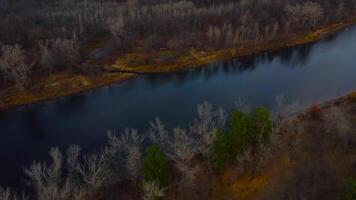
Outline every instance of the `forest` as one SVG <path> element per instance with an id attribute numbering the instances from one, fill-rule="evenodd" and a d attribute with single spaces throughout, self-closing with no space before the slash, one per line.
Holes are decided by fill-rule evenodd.
<path id="1" fill-rule="evenodd" d="M 31 89 L 36 88 L 36 77 L 43 77 L 63 71 L 84 75 L 94 72 L 85 61 L 91 56 L 88 50 L 92 46 L 104 41 L 114 50 L 113 56 L 120 57 L 132 52 L 137 53 L 136 57 L 127 61 L 129 65 L 151 64 L 164 63 L 168 64 L 174 62 L 176 55 L 190 52 L 194 49 L 202 52 L 230 48 L 239 49 L 257 46 L 267 42 L 278 42 L 295 35 L 312 32 L 336 23 L 345 23 L 355 17 L 356 5 L 356 0 L 332 0 L 328 1 L 318 0 L 313 1 L 297 0 L 241 0 L 237 1 L 225 0 L 194 0 L 190 1 L 166 0 L 129 0 L 125 1 L 115 0 L 0 0 L 0 27 L 7 27 L 0 30 L 0 81 L 4 86 L 14 85 L 18 88 L 25 89 Z M 99 70 L 93 73 L 104 73 Z"/>
<path id="2" fill-rule="evenodd" d="M 43 161 L 30 157 L 31 163 L 23 167 L 23 188 L 0 186 L 0 200 L 109 200 L 113 199 L 136 200 L 270 199 L 293 200 L 356 200 L 356 92 L 350 93 L 354 81 L 351 77 L 355 50 L 347 45 L 356 40 L 352 31 L 347 29 L 356 23 L 356 0 L 0 0 L 0 131 L 4 148 L 0 158 L 10 162 L 0 163 L 9 169 L 19 163 L 11 161 L 25 159 L 21 151 L 28 150 Z M 288 99 L 298 98 L 309 105 L 302 109 L 278 95 L 274 106 L 270 105 L 271 95 L 281 91 L 287 92 Z M 252 106 L 239 100 L 232 107 L 230 100 L 240 94 L 251 99 Z M 207 102 L 196 105 L 203 98 L 222 103 L 228 110 Z M 138 77 L 122 87 L 108 84 Z M 339 98 L 320 104 L 308 104 L 330 98 L 336 92 Z M 140 126 L 118 130 L 112 127 L 130 124 Z M 149 118 L 154 114 L 165 116 L 169 122 L 165 124 L 165 118 Z M 169 113 L 164 109 L 173 108 L 182 111 Z M 197 112 L 191 119 L 190 104 Z M 199 67 L 207 67 L 206 71 L 192 70 Z M 13 179 L 6 177 L 4 182 L 12 184 Z M 68 141 L 78 141 L 85 145 L 75 145 Z M 49 151 L 48 160 L 40 154 Z M 188 124 L 182 125 L 182 118 L 187 118 Z M 149 126 L 142 130 L 142 120 Z M 102 145 L 99 140 L 102 135 L 106 136 Z M 177 126 L 170 126 L 173 120 L 177 121 Z M 92 133 L 90 129 L 106 131 Z M 13 110 L 9 107 L 26 105 Z M 350 92 L 345 96 L 339 97 L 345 91 Z M 54 101 L 37 103 L 49 99 Z M 310 44 L 319 41 L 317 45 Z"/>
<path id="3" fill-rule="evenodd" d="M 186 128 L 179 127 L 168 130 L 159 118 L 150 122 L 148 130 L 141 133 L 134 129 L 127 129 L 122 132 L 111 130 L 107 131 L 107 144 L 95 152 L 81 154 L 81 148 L 76 145 L 69 146 L 64 152 L 55 147 L 50 150 L 51 162 L 35 162 L 24 170 L 31 193 L 18 194 L 10 189 L 0 189 L 1 200 L 30 199 L 44 200 L 123 199 L 142 199 L 146 200 L 167 199 L 222 199 L 226 198 L 239 199 L 255 199 L 254 193 L 260 194 L 259 198 L 286 199 L 330 199 L 351 200 L 356 196 L 353 162 L 356 140 L 354 132 L 355 128 L 352 122 L 356 100 L 356 93 L 352 93 L 344 99 L 322 106 L 314 106 L 305 112 L 296 114 L 297 108 L 294 104 L 287 104 L 282 96 L 276 98 L 277 106 L 272 115 L 265 107 L 251 108 L 246 104 L 239 101 L 234 110 L 228 115 L 222 108 L 215 108 L 207 102 L 197 105 L 197 118 Z M 234 184 L 245 180 L 247 185 L 239 189 L 229 190 Z M 253 184 L 265 176 L 269 177 L 267 182 L 263 181 L 259 187 Z M 273 170 L 276 166 L 282 168 L 283 172 Z"/>

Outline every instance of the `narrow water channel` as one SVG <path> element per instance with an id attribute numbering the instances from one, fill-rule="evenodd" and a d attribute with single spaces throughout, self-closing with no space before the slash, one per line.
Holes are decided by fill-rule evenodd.
<path id="1" fill-rule="evenodd" d="M 148 122 L 158 117 L 169 127 L 177 125 L 184 126 L 196 116 L 196 105 L 205 101 L 209 102 L 230 112 L 239 98 L 253 106 L 262 105 L 272 109 L 274 105 L 276 96 L 283 94 L 288 101 L 296 101 L 303 105 L 309 105 L 339 96 L 356 89 L 356 27 L 352 27 L 313 44 L 305 45 L 262 54 L 252 57 L 213 63 L 203 68 L 174 73 L 142 76 L 119 84 L 115 84 L 80 94 L 51 101 L 0 112 L 0 186 L 23 187 L 23 167 L 31 164 L 33 160 L 45 160 L 49 158 L 49 148 L 56 146 L 63 149 L 72 144 L 79 144 L 86 152 L 102 146 L 106 138 L 106 132 L 110 129 L 136 128 L 142 132 L 148 127 Z"/>

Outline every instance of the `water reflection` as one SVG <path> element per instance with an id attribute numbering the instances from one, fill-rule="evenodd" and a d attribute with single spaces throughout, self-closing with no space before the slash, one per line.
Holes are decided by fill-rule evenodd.
<path id="1" fill-rule="evenodd" d="M 292 47 L 280 48 L 282 49 L 268 51 L 257 55 L 245 56 L 241 57 L 237 59 L 233 59 L 221 61 L 210 64 L 206 67 L 193 70 L 187 70 L 182 72 L 174 73 L 164 73 L 164 77 L 162 74 L 151 74 L 145 76 L 149 83 L 153 87 L 158 86 L 162 83 L 164 83 L 168 80 L 174 80 L 178 85 L 183 83 L 194 79 L 200 76 L 203 72 L 205 80 L 209 80 L 209 79 L 222 71 L 226 74 L 250 72 L 254 71 L 257 67 L 261 67 L 265 65 L 270 64 L 276 60 L 280 61 L 281 64 L 285 67 L 289 67 L 293 68 L 298 67 L 303 67 L 309 62 L 314 46 L 321 43 L 326 42 L 326 43 L 334 41 L 344 31 L 341 31 L 330 35 L 319 42 L 315 42 L 303 45 Z"/>
<path id="2" fill-rule="evenodd" d="M 30 137 L 30 139 L 37 140 L 43 140 L 45 137 L 47 131 L 46 130 L 47 123 L 39 116 L 39 109 L 41 109 L 41 107 L 37 105 L 32 109 L 28 109 L 24 110 L 24 123 L 25 121 L 24 127 L 26 131 L 26 132 Z"/>
<path id="3" fill-rule="evenodd" d="M 70 113 L 73 112 L 80 112 L 81 109 L 85 108 L 85 106 L 86 98 L 87 98 L 85 93 L 81 93 L 79 94 L 78 94 L 64 98 L 58 101 L 55 101 L 53 111 L 57 113 L 65 115 Z M 94 95 L 99 92 L 93 93 L 91 91 L 91 95 Z"/>

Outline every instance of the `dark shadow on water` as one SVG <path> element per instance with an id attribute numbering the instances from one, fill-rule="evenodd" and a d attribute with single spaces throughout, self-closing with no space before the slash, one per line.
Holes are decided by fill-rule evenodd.
<path id="1" fill-rule="evenodd" d="M 25 129 L 31 140 L 42 140 L 45 138 L 46 134 L 46 128 L 47 122 L 40 117 L 38 109 L 42 109 L 41 108 L 38 108 L 34 109 L 26 109 L 24 112 L 24 120 L 26 129 Z"/>
<path id="2" fill-rule="evenodd" d="M 77 112 L 84 108 L 85 107 L 85 103 L 87 99 L 87 95 L 84 93 L 80 93 L 78 94 L 64 98 L 58 101 L 54 102 L 54 110 L 56 113 L 63 114 L 68 114 L 72 112 Z M 97 93 L 92 93 L 89 95 L 93 95 Z"/>

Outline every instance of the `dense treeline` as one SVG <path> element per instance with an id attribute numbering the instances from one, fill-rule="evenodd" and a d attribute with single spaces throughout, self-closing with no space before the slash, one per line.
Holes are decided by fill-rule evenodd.
<path id="1" fill-rule="evenodd" d="M 94 38 L 109 38 L 114 49 L 121 53 L 130 52 L 140 52 L 147 57 L 151 52 L 165 49 L 177 51 L 186 51 L 192 48 L 203 50 L 219 49 L 228 47 L 239 48 L 251 46 L 270 41 L 280 40 L 293 34 L 308 32 L 332 23 L 339 22 L 354 16 L 356 9 L 356 0 L 350 0 L 315 1 L 297 0 L 241 0 L 237 1 L 227 0 L 222 1 L 208 0 L 148 0 L 144 1 L 134 0 L 81 0 L 75 1 L 67 0 L 63 1 L 55 0 L 20 0 L 16 1 L 6 0 L 0 0 L 0 33 L 0 81 L 15 84 L 21 87 L 30 85 L 30 76 L 46 74 L 65 69 L 83 73 L 83 69 L 79 67 L 84 54 L 83 48 L 87 42 Z M 169 62 L 169 58 L 162 58 L 162 60 Z"/>
<path id="2" fill-rule="evenodd" d="M 175 128 L 171 130 L 167 130 L 163 123 L 158 119 L 150 123 L 149 129 L 144 133 L 140 133 L 134 129 L 128 129 L 120 133 L 109 131 L 107 144 L 100 150 L 90 154 L 82 154 L 79 146 L 71 145 L 64 154 L 57 147 L 50 150 L 51 162 L 40 162 L 34 161 L 32 165 L 26 168 L 27 182 L 32 188 L 32 195 L 18 195 L 7 189 L 0 188 L 0 198 L 4 200 L 26 199 L 49 200 L 64 200 L 101 199 L 104 190 L 104 200 L 107 187 L 114 186 L 114 193 L 119 193 L 120 187 L 126 187 L 116 183 L 132 184 L 135 190 L 125 195 L 133 195 L 135 199 L 156 200 L 170 192 L 200 187 L 197 180 L 201 173 L 207 178 L 208 184 L 201 186 L 208 197 L 214 199 L 208 194 L 212 190 L 213 178 L 231 166 L 241 176 L 246 175 L 252 179 L 263 174 L 268 166 L 278 163 L 280 156 L 291 166 L 282 165 L 284 173 L 290 173 L 284 185 L 271 185 L 278 188 L 273 193 L 271 199 L 300 199 L 296 194 L 313 199 L 323 199 L 328 192 L 333 192 L 331 198 L 335 197 L 335 191 L 340 191 L 340 179 L 344 179 L 354 162 L 354 153 L 356 141 L 346 116 L 340 108 L 333 107 L 323 113 L 320 108 L 312 107 L 308 113 L 297 118 L 290 117 L 290 113 L 298 109 L 293 105 L 285 105 L 283 99 L 279 97 L 272 121 L 268 110 L 262 107 L 258 107 L 252 110 L 245 104 L 238 103 L 236 109 L 228 115 L 221 109 L 214 109 L 208 102 L 197 106 L 198 116 L 187 128 Z M 351 179 L 348 187 L 341 190 L 340 199 L 352 199 L 355 195 L 355 181 Z M 301 120 L 302 116 L 307 117 L 306 121 Z M 277 175 L 270 177 L 279 180 Z M 314 119 L 316 127 L 311 126 Z M 342 157 L 347 160 L 341 161 Z M 336 173 L 339 177 L 334 177 Z"/>

